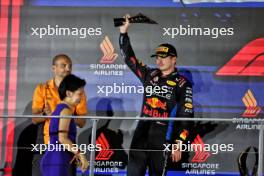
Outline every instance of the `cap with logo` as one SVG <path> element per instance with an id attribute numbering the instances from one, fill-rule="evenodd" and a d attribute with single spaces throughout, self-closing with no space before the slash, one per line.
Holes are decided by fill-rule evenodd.
<path id="1" fill-rule="evenodd" d="M 168 56 L 176 56 L 177 58 L 177 52 L 174 46 L 171 45 L 167 43 L 165 43 L 160 45 L 156 48 L 155 53 L 156 54 L 151 55 L 151 57 L 155 57 L 159 56 L 163 58 L 167 57 Z"/>

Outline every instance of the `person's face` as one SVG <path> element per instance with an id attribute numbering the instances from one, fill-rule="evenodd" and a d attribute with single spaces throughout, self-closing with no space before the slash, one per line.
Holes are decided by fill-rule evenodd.
<path id="1" fill-rule="evenodd" d="M 156 62 L 157 66 L 161 71 L 165 71 L 170 70 L 174 68 L 176 63 L 176 57 L 174 56 L 169 56 L 162 58 L 164 57 L 156 56 Z"/>
<path id="2" fill-rule="evenodd" d="M 84 95 L 84 88 L 82 88 L 84 87 L 80 88 L 77 90 L 73 92 L 69 91 L 68 92 L 67 96 L 70 100 L 72 105 L 76 105 L 80 103 L 81 99 Z"/>
<path id="3" fill-rule="evenodd" d="M 53 70 L 55 76 L 63 78 L 71 73 L 72 69 L 72 63 L 68 60 L 67 59 L 62 57 L 63 58 L 59 58 L 55 63 L 56 64 L 52 66 L 52 70 Z"/>

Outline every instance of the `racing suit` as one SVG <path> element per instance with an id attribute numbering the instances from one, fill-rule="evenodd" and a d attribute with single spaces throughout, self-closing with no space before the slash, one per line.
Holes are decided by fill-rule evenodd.
<path id="1" fill-rule="evenodd" d="M 184 77 L 178 74 L 177 69 L 172 73 L 164 77 L 161 75 L 161 71 L 158 69 L 151 69 L 138 60 L 135 55 L 133 50 L 127 33 L 121 33 L 119 40 L 120 48 L 126 64 L 141 81 L 145 89 L 143 97 L 143 103 L 141 111 L 141 117 L 152 117 L 173 118 L 178 116 L 181 117 L 193 117 L 192 86 L 190 82 Z M 175 140 L 179 140 L 183 141 L 187 139 L 190 131 L 190 123 L 185 122 L 163 121 L 144 121 L 140 120 L 138 124 L 133 137 L 130 148 L 128 167 L 127 171 L 129 176 L 144 176 L 148 166 L 149 175 L 154 175 L 161 176 L 163 172 L 165 160 L 164 151 L 164 144 L 168 143 L 172 144 Z"/>

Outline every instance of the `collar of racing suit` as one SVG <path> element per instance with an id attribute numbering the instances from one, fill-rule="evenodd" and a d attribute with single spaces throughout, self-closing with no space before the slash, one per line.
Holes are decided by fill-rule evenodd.
<path id="1" fill-rule="evenodd" d="M 162 76 L 162 73 L 158 68 L 155 73 L 155 70 L 152 74 L 152 77 L 158 76 L 162 78 L 164 78 L 171 79 L 172 77 L 172 79 L 178 76 L 178 71 L 176 67 L 175 70 L 171 73 L 165 76 Z"/>

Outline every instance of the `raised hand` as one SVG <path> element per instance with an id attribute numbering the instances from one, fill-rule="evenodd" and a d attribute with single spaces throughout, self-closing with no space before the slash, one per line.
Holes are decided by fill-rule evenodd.
<path id="1" fill-rule="evenodd" d="M 124 17 L 126 21 L 124 22 L 122 26 L 118 27 L 120 28 L 120 33 L 127 33 L 128 32 L 128 28 L 130 24 L 129 20 L 130 16 L 129 14 L 126 14 Z"/>

